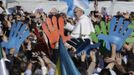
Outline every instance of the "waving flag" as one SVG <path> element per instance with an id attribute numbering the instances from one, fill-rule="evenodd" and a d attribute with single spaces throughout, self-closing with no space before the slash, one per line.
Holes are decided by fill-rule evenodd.
<path id="1" fill-rule="evenodd" d="M 89 8 L 89 4 L 88 0 L 72 0 L 74 1 L 74 5 L 78 7 L 79 7 L 84 10 Z"/>
<path id="2" fill-rule="evenodd" d="M 60 57 L 58 55 L 58 60 L 56 66 L 56 74 L 54 75 L 61 75 L 61 68 L 60 63 L 61 65 L 60 61 Z"/>
<path id="3" fill-rule="evenodd" d="M 63 41 L 62 43 L 62 38 L 60 38 L 59 48 L 60 50 L 60 59 L 61 63 L 60 61 L 61 65 L 61 69 L 62 73 L 61 71 L 62 74 L 60 75 L 82 75 L 80 73 L 75 66 L 72 60 L 64 46 Z"/>
<path id="4" fill-rule="evenodd" d="M 73 15 L 73 11 L 76 6 L 84 10 L 89 8 L 89 4 L 88 0 L 66 0 L 68 6 L 67 15 L 72 17 Z"/>

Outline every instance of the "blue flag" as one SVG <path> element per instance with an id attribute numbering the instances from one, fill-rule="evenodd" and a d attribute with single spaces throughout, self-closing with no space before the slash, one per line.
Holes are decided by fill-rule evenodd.
<path id="1" fill-rule="evenodd" d="M 75 7 L 78 7 L 84 10 L 88 9 L 89 8 L 89 4 L 88 0 L 66 0 L 68 8 L 67 13 L 68 16 L 73 17 L 74 14 L 73 13 Z"/>
<path id="2" fill-rule="evenodd" d="M 60 39 L 59 47 L 60 51 L 60 57 L 61 65 L 61 69 L 62 73 L 61 71 L 62 75 L 82 75 L 80 73 L 75 66 L 72 60 L 65 47 L 64 46 L 62 39 L 61 37 Z"/>

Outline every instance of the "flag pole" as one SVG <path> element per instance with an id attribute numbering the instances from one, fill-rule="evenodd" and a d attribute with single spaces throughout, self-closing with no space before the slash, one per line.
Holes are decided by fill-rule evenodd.
<path id="1" fill-rule="evenodd" d="M 0 45 L 0 68 L 1 74 L 0 75 L 8 75 L 5 64 L 5 62 L 3 58 L 2 49 Z"/>

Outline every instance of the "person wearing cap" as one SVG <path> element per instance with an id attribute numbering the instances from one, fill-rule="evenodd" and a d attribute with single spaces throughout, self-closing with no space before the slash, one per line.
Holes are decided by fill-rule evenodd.
<path id="1" fill-rule="evenodd" d="M 82 8 L 78 7 L 77 6 L 74 10 L 74 14 L 77 20 L 76 25 L 76 26 L 72 32 L 71 35 L 73 38 L 84 38 L 82 39 L 91 38 L 89 36 L 91 32 L 95 32 L 94 28 L 93 27 L 93 23 L 92 25 L 91 19 L 84 14 L 84 10 Z"/>

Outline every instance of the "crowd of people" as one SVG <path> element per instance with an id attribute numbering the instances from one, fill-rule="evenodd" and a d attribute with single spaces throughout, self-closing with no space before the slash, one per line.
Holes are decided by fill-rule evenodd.
<path id="1" fill-rule="evenodd" d="M 104 47 L 95 48 L 90 51 L 89 55 L 84 51 L 81 52 L 80 56 L 76 54 L 77 48 L 70 44 L 69 42 L 72 38 L 77 40 L 79 39 L 87 41 L 87 39 L 91 41 L 87 42 L 91 44 L 91 45 L 95 44 L 90 35 L 92 32 L 95 33 L 95 26 L 98 25 L 100 26 L 101 21 L 104 21 L 105 23 L 109 23 L 113 16 L 119 19 L 120 17 L 124 18 L 123 22 L 124 21 L 127 21 L 133 24 L 134 22 L 134 12 L 129 13 L 127 12 L 117 12 L 117 15 L 110 15 L 106 12 L 106 8 L 102 8 L 102 11 L 99 11 L 96 9 L 90 12 L 89 11 L 89 15 L 84 15 L 84 10 L 79 7 L 74 8 L 74 13 L 75 19 L 71 17 L 67 16 L 67 14 L 62 12 L 59 12 L 56 8 L 52 8 L 47 15 L 42 9 L 37 9 L 34 13 L 28 12 L 22 9 L 21 6 L 16 6 L 15 10 L 11 13 L 9 14 L 5 13 L 7 12 L 3 5 L 2 0 L 0 3 L 0 8 L 4 10 L 3 11 L 0 15 L 0 38 L 3 57 L 6 65 L 7 73 L 10 75 L 56 75 L 57 67 L 56 63 L 57 64 L 59 54 L 59 41 L 60 35 L 63 40 L 64 44 L 76 67 L 81 74 L 82 75 L 134 75 L 134 43 L 126 43 L 126 41 L 118 53 L 116 50 L 116 44 L 111 44 L 111 49 L 110 51 L 108 50 Z M 15 25 L 19 24 L 17 23 L 22 22 L 22 24 L 26 24 L 26 29 L 29 29 L 29 36 L 24 39 L 23 43 L 21 43 L 19 50 L 20 51 L 16 51 L 16 48 L 12 47 L 11 48 L 7 48 L 3 42 L 8 42 L 10 41 L 8 40 L 13 38 L 9 36 L 15 35 L 15 32 L 11 35 L 14 23 Z M 21 35 L 16 32 L 16 36 Z M 18 31 L 21 30 L 21 26 L 18 30 Z M 95 8 L 97 8 L 97 4 L 96 3 Z M 20 42 L 17 40 L 15 40 L 15 42 Z M 17 30 L 17 28 L 14 29 Z"/>

